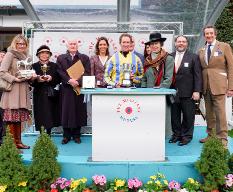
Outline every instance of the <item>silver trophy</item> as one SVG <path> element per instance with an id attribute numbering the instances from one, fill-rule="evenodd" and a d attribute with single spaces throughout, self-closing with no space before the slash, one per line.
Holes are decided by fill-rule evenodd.
<path id="1" fill-rule="evenodd" d="M 32 77 L 32 76 L 35 72 L 36 71 L 32 69 L 32 63 L 31 58 L 27 58 L 24 60 L 17 61 L 17 66 L 18 70 L 17 77 L 20 78 L 28 78 Z"/>
<path id="2" fill-rule="evenodd" d="M 122 86 L 126 87 L 130 87 L 131 85 L 131 80 L 130 78 L 132 70 L 131 68 L 131 64 L 129 63 L 124 63 L 122 66 L 123 77 Z"/>

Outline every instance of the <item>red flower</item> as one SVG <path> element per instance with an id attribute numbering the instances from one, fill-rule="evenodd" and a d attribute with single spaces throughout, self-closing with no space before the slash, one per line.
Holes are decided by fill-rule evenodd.
<path id="1" fill-rule="evenodd" d="M 49 192 L 58 192 L 58 190 L 56 189 L 51 189 L 51 191 Z"/>

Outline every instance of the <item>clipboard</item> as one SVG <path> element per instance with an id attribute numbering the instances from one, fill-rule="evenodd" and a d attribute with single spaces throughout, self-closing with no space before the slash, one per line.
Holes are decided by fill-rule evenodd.
<path id="1" fill-rule="evenodd" d="M 84 73 L 85 71 L 84 67 L 80 59 L 79 61 L 78 61 L 66 70 L 68 74 L 70 77 L 70 78 L 74 79 L 79 80 Z M 78 86 L 74 88 L 74 92 L 75 91 L 77 95 L 80 95 L 81 90 L 82 89 Z"/>

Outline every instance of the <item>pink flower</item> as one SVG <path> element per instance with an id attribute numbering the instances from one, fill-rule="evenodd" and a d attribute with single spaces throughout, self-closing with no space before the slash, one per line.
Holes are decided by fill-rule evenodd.
<path id="1" fill-rule="evenodd" d="M 106 177 L 103 175 L 94 175 L 92 178 L 95 184 L 98 185 L 104 186 L 106 183 Z"/>
<path id="2" fill-rule="evenodd" d="M 226 179 L 225 183 L 226 187 L 232 187 L 233 185 L 233 175 L 231 174 L 229 174 L 225 177 Z"/>
<path id="3" fill-rule="evenodd" d="M 180 185 L 179 183 L 174 180 L 173 180 L 169 182 L 168 186 L 170 190 L 177 189 L 175 190 L 179 190 L 181 186 Z"/>
<path id="4" fill-rule="evenodd" d="M 128 188 L 131 189 L 135 188 L 136 189 L 140 188 L 142 186 L 142 182 L 135 177 L 136 178 L 130 179 L 128 181 Z"/>
<path id="5" fill-rule="evenodd" d="M 51 189 L 56 189 L 56 185 L 53 183 L 52 185 L 51 183 L 51 187 L 50 185 Z"/>

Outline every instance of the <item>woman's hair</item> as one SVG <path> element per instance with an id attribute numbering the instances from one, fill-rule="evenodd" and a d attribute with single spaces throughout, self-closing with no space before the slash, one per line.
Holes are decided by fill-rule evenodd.
<path id="1" fill-rule="evenodd" d="M 104 40 L 106 43 L 108 47 L 106 51 L 106 55 L 109 55 L 109 43 L 106 37 L 100 37 L 100 39 L 99 37 L 95 46 L 95 51 L 96 55 L 99 55 L 100 51 L 99 50 L 99 44 L 101 40 Z"/>
<path id="2" fill-rule="evenodd" d="M 148 55 L 147 50 L 147 46 L 151 46 L 148 44 L 149 43 L 145 44 L 144 51 L 144 57 L 145 59 Z"/>
<path id="3" fill-rule="evenodd" d="M 28 42 L 27 38 L 22 35 L 23 34 L 19 34 L 15 36 L 12 41 L 10 47 L 12 50 L 18 50 L 16 48 L 16 44 L 21 40 L 23 40 L 25 42 L 27 50 L 26 48 L 26 52 L 27 52 L 28 46 Z"/>

